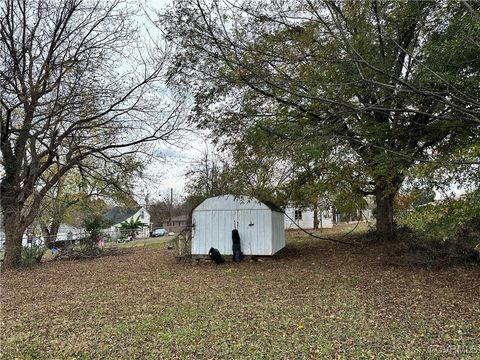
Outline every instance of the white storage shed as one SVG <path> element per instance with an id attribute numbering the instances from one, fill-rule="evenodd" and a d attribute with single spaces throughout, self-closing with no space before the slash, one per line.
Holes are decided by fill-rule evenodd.
<path id="1" fill-rule="evenodd" d="M 241 251 L 246 255 L 260 255 L 269 256 L 274 254 L 285 246 L 284 215 L 281 209 L 270 203 L 260 201 L 252 197 L 242 196 L 225 195 L 206 199 L 192 211 L 192 255 L 207 255 L 211 247 L 218 249 L 222 255 L 232 255 L 232 230 L 237 229 L 240 236 Z"/>

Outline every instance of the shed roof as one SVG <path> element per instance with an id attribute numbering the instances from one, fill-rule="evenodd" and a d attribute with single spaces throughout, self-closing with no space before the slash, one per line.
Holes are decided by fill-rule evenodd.
<path id="1" fill-rule="evenodd" d="M 205 200 L 193 210 L 198 211 L 210 211 L 215 210 L 219 211 L 224 210 L 270 210 L 278 212 L 283 212 L 280 208 L 271 202 L 267 201 L 261 201 L 255 198 L 247 196 L 242 195 L 238 196 L 230 195 L 221 195 L 223 196 L 212 197 Z"/>
<path id="2" fill-rule="evenodd" d="M 270 201 L 265 200 L 261 201 L 261 202 L 267 206 L 273 211 L 284 213 L 284 211 L 277 205 Z"/>

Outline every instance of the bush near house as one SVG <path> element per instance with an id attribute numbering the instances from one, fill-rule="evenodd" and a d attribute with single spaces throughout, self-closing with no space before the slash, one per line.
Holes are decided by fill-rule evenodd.
<path id="1" fill-rule="evenodd" d="M 453 199 L 439 204 L 430 203 L 416 208 L 413 212 L 407 213 L 400 219 L 400 223 L 413 229 L 421 233 L 425 238 L 433 240 L 448 240 L 460 234 L 469 235 L 474 235 L 480 233 L 480 191 L 476 191 L 465 196 L 464 198 L 456 200 Z M 466 239 L 474 240 L 474 236 L 466 236 Z"/>
<path id="2" fill-rule="evenodd" d="M 62 259 L 75 260 L 93 258 L 104 255 L 104 249 L 98 247 L 99 240 L 105 237 L 101 230 L 110 225 L 110 224 L 102 215 L 95 215 L 85 220 L 83 226 L 87 232 L 87 236 L 80 240 L 79 244 L 72 244 L 63 248 L 61 252 L 56 257 L 56 259 Z"/>
<path id="3" fill-rule="evenodd" d="M 30 266 L 32 265 L 40 262 L 46 250 L 45 246 L 32 244 L 31 245 L 22 247 L 21 257 L 21 261 L 20 262 L 22 266 Z"/>
<path id="4" fill-rule="evenodd" d="M 440 203 L 432 203 L 420 206 L 413 211 L 404 213 L 399 218 L 399 229 L 400 247 L 404 253 L 408 252 L 427 255 L 430 259 L 419 260 L 418 255 L 416 260 L 428 264 L 438 261 L 445 265 L 467 261 L 480 261 L 479 247 L 480 243 L 480 191 L 476 190 L 461 199 L 453 199 Z"/>

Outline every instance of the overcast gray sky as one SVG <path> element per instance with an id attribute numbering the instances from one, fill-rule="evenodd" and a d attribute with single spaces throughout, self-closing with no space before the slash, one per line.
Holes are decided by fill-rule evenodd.
<path id="1" fill-rule="evenodd" d="M 148 191 L 150 202 L 157 200 L 168 192 L 173 188 L 175 194 L 183 196 L 185 192 L 185 174 L 193 160 L 199 157 L 209 144 L 205 134 L 190 129 L 194 131 L 186 131 L 181 133 L 181 139 L 170 145 L 165 144 L 161 145 L 156 155 L 164 160 L 152 160 L 145 170 L 146 177 L 138 183 L 135 191 L 139 201 L 143 202 L 146 194 Z M 171 0 L 146 0 L 147 7 L 154 10 L 162 10 L 174 1 Z M 158 31 L 150 22 L 146 16 L 145 18 L 140 20 L 145 28 L 152 34 L 156 34 Z M 153 11 L 151 16 L 154 18 Z"/>

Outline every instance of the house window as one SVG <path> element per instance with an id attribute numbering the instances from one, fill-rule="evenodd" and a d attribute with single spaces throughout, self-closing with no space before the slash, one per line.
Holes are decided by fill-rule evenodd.
<path id="1" fill-rule="evenodd" d="M 142 210 L 140 214 L 140 216 L 143 220 L 144 216 L 144 211 Z"/>
<path id="2" fill-rule="evenodd" d="M 295 221 L 300 220 L 302 220 L 302 211 L 300 210 L 295 210 L 294 217 Z"/>

